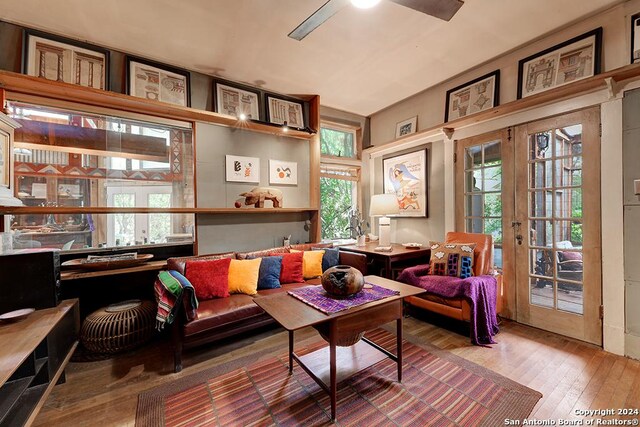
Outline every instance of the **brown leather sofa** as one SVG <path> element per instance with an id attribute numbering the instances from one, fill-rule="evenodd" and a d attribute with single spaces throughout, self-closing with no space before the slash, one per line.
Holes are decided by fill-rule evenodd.
<path id="1" fill-rule="evenodd" d="M 182 369 L 182 350 L 195 347 L 268 325 L 273 324 L 274 320 L 252 301 L 254 297 L 243 294 L 232 294 L 230 297 L 199 301 L 198 314 L 197 319 L 187 322 L 182 311 L 177 313 L 175 322 L 172 326 L 172 337 L 174 353 L 174 371 L 179 373 Z M 289 252 L 290 249 L 301 250 L 309 250 L 313 247 L 327 247 L 332 245 L 314 244 L 305 244 L 287 246 L 259 251 L 239 253 L 231 252 L 190 257 L 174 258 L 167 260 L 167 268 L 184 273 L 187 259 L 219 259 L 226 258 L 245 259 L 249 257 L 257 257 Z M 366 275 L 366 255 L 340 251 L 339 256 L 339 263 L 352 266 Z M 320 278 L 308 280 L 304 283 L 288 284 L 283 284 L 281 288 L 273 289 L 259 290 L 257 296 L 263 296 L 283 292 L 311 284 L 320 284 Z"/>

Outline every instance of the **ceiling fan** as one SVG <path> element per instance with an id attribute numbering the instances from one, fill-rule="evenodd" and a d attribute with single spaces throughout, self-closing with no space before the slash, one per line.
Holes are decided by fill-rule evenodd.
<path id="1" fill-rule="evenodd" d="M 327 20 L 344 7 L 351 3 L 360 8 L 368 8 L 377 4 L 381 0 L 329 0 L 305 20 L 290 33 L 288 35 L 289 37 L 300 41 Z M 387 0 L 438 18 L 447 21 L 451 19 L 464 3 L 462 0 Z"/>

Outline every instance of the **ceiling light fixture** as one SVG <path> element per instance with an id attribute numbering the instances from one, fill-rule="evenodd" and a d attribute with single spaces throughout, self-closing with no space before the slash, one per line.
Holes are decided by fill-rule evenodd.
<path id="1" fill-rule="evenodd" d="M 239 117 L 238 115 L 239 120 L 242 120 L 243 121 L 247 119 L 247 118 L 246 114 L 242 113 L 240 113 Z"/>
<path id="2" fill-rule="evenodd" d="M 371 8 L 377 5 L 380 1 L 381 0 L 351 0 L 352 5 L 358 8 L 365 9 Z"/>
<path id="3" fill-rule="evenodd" d="M 285 121 L 283 122 L 282 131 L 284 132 L 288 132 L 289 128 L 288 127 L 287 121 Z"/>

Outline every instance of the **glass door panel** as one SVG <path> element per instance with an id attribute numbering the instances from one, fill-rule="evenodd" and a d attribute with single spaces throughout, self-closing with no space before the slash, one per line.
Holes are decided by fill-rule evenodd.
<path id="1" fill-rule="evenodd" d="M 516 250 L 518 301 L 518 321 L 548 330 L 599 344 L 601 340 L 601 325 L 598 319 L 601 290 L 599 267 L 599 196 L 599 138 L 596 132 L 599 122 L 598 109 L 592 109 L 517 127 L 516 169 L 525 162 L 527 166 L 516 172 L 516 213 L 522 239 Z M 593 270 L 592 276 L 583 274 L 589 268 Z M 583 186 L 589 190 L 583 194 Z"/>

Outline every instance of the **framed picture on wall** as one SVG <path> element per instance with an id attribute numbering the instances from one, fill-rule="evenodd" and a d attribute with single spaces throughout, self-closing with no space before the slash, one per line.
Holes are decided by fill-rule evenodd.
<path id="1" fill-rule="evenodd" d="M 293 185 L 297 185 L 297 163 L 270 159 L 269 162 L 269 183 L 272 184 Z"/>
<path id="2" fill-rule="evenodd" d="M 530 56 L 519 61 L 518 74 L 518 99 L 523 98 L 557 87 L 588 78 L 600 73 L 602 37 L 602 27 L 593 30 Z"/>
<path id="3" fill-rule="evenodd" d="M 631 18 L 631 58 L 630 63 L 640 62 L 640 13 L 636 13 Z"/>
<path id="4" fill-rule="evenodd" d="M 444 122 L 460 118 L 492 108 L 499 105 L 499 81 L 500 71 L 496 70 L 492 72 L 459 86 L 447 91 L 446 95 L 445 116 Z"/>
<path id="5" fill-rule="evenodd" d="M 40 77 L 50 80 L 64 82 L 97 89 L 109 90 L 109 51 L 98 46 L 33 30 L 25 29 L 23 35 L 23 74 Z"/>
<path id="6" fill-rule="evenodd" d="M 191 105 L 190 88 L 190 75 L 188 71 L 143 59 L 130 56 L 127 56 L 126 60 L 127 94 L 134 96 L 169 103 L 188 107 Z"/>
<path id="7" fill-rule="evenodd" d="M 414 133 L 416 133 L 417 129 L 417 116 L 415 116 L 397 123 L 396 128 L 395 137 L 397 138 Z"/>
<path id="8" fill-rule="evenodd" d="M 214 99 L 215 111 L 219 113 L 239 118 L 244 115 L 243 119 L 256 120 L 261 120 L 260 109 L 260 94 L 257 90 L 244 86 L 234 85 L 224 82 L 214 81 Z"/>
<path id="9" fill-rule="evenodd" d="M 260 183 L 260 158 L 229 155 L 225 155 L 226 177 L 226 182 L 241 182 Z"/>
<path id="10" fill-rule="evenodd" d="M 304 122 L 304 117 L 303 102 L 290 99 L 284 99 L 270 94 L 266 94 L 267 112 L 267 122 L 274 124 L 283 125 L 286 123 L 287 126 L 293 128 L 304 129 L 306 126 Z"/>
<path id="11" fill-rule="evenodd" d="M 389 157 L 383 159 L 383 192 L 386 194 L 395 194 L 397 198 L 400 211 L 399 217 L 426 217 L 428 213 L 427 198 L 427 149 L 421 149 L 421 150 L 405 154 Z"/>

